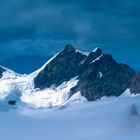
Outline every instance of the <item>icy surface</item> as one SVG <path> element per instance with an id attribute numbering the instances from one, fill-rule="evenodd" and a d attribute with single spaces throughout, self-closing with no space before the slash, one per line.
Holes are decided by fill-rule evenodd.
<path id="1" fill-rule="evenodd" d="M 17 110 L 8 112 L 0 112 L 0 118 L 1 122 L 0 129 L 1 133 L 0 138 L 3 140 L 44 140 L 48 139 L 53 140 L 113 140 L 140 140 L 140 96 L 132 97 L 126 96 L 124 97 L 120 97 L 116 98 L 114 97 L 110 98 L 106 98 L 98 101 L 92 102 L 79 103 L 57 108 L 51 109 L 50 110 L 46 109 L 36 109 L 38 110 L 33 109 L 25 108 L 25 106 L 17 108 Z M 135 104 L 138 114 L 132 113 L 132 109 Z"/>

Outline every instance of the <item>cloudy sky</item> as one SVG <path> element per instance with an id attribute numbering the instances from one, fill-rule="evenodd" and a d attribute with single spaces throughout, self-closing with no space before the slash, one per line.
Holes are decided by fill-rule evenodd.
<path id="1" fill-rule="evenodd" d="M 107 52 L 112 53 L 116 59 L 124 63 L 129 64 L 136 69 L 140 70 L 140 4 L 140 0 L 0 0 L 0 62 L 4 61 L 4 60 L 9 58 L 11 59 L 16 56 L 25 55 L 33 55 L 42 56 L 54 54 L 65 46 L 65 44 L 70 43 L 79 49 L 87 51 L 94 49 L 96 47 L 100 47 Z"/>

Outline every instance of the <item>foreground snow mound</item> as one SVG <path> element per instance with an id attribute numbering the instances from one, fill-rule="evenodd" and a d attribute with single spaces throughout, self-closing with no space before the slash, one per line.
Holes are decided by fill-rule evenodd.
<path id="1" fill-rule="evenodd" d="M 51 109 L 50 110 L 46 109 L 38 109 L 36 110 L 22 106 L 16 110 L 5 113 L 0 113 L 0 117 L 1 123 L 0 127 L 1 133 L 1 139 L 6 140 L 14 139 L 15 140 L 44 140 L 48 139 L 55 140 L 139 140 L 140 138 L 140 96 L 131 97 L 129 96 L 124 96 L 116 98 L 117 97 L 107 98 L 93 102 L 88 102 L 76 104 L 72 104 L 69 106 L 65 106 L 65 109 L 60 107 Z"/>

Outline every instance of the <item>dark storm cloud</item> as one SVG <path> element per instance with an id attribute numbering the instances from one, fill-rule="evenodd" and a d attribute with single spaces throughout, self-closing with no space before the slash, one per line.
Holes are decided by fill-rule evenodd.
<path id="1" fill-rule="evenodd" d="M 139 50 L 138 48 L 140 45 L 140 7 L 139 9 L 140 1 L 138 0 L 74 0 L 5 0 L 1 0 L 0 3 L 0 55 L 5 54 L 4 56 L 9 57 L 13 55 L 22 54 L 39 54 L 53 53 L 63 47 L 65 43 L 72 43 L 78 47 L 84 50 L 90 50 L 97 46 L 104 48 L 105 50 L 109 50 L 115 53 L 120 48 L 125 54 L 126 48 L 131 51 L 134 46 Z M 12 53 L 7 53 L 7 50 Z M 121 48 L 125 46 L 124 50 Z"/>
<path id="2" fill-rule="evenodd" d="M 99 24 L 101 22 L 106 22 L 105 19 L 111 22 L 115 19 L 109 19 L 108 13 L 111 16 L 116 16 L 118 11 L 118 16 L 122 16 L 122 18 L 131 18 L 128 16 L 133 16 L 132 18 L 139 15 L 139 8 L 138 6 L 140 2 L 135 0 L 136 1 L 128 0 L 119 0 L 115 1 L 109 0 L 61 0 L 39 0 L 41 1 L 35 0 L 9 0 L 1 2 L 0 7 L 0 39 L 1 41 L 13 39 L 17 40 L 18 39 L 25 39 L 32 38 L 40 36 L 44 36 L 48 37 L 57 38 L 63 36 L 70 38 L 74 38 L 77 34 L 77 28 L 83 26 L 83 28 L 89 32 L 89 28 L 92 26 L 91 24 L 98 26 L 95 24 Z M 77 27 L 75 30 L 75 26 Z"/>

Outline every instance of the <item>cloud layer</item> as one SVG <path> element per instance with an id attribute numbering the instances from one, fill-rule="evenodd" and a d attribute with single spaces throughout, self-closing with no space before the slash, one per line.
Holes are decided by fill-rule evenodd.
<path id="1" fill-rule="evenodd" d="M 115 0 L 117 1 L 109 0 L 44 0 L 1 0 L 0 3 L 0 53 L 1 57 L 0 60 L 17 55 L 27 54 L 32 55 L 43 55 L 50 54 L 54 53 L 59 50 L 67 43 L 71 43 L 79 48 L 87 51 L 92 49 L 97 46 L 98 46 L 108 51 L 111 51 L 116 57 L 120 58 L 124 55 L 132 55 L 137 61 L 139 58 L 139 54 L 136 52 L 140 51 L 140 7 L 139 9 L 140 1 L 138 0 Z M 132 52 L 135 48 L 136 51 Z"/>

